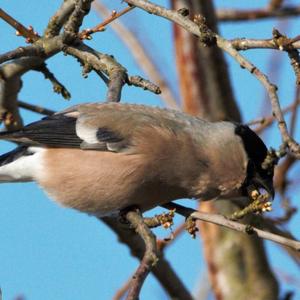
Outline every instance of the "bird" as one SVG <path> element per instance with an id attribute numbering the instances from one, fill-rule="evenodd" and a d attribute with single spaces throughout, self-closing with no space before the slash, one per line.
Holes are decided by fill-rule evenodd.
<path id="1" fill-rule="evenodd" d="M 253 189 L 262 189 L 274 197 L 273 180 L 273 171 L 263 169 L 262 164 L 268 153 L 264 142 L 246 125 L 226 121 L 212 122 L 178 111 L 167 109 L 134 104 L 105 102 L 76 105 L 35 122 L 15 131 L 4 131 L 0 133 L 0 139 L 17 143 L 17 148 L 0 156 L 0 182 L 22 182 L 35 181 L 50 197 L 63 206 L 75 209 L 98 217 L 113 216 L 130 207 L 138 207 L 142 212 L 178 199 L 187 198 L 205 200 L 220 199 L 231 199 L 235 197 L 247 197 Z"/>

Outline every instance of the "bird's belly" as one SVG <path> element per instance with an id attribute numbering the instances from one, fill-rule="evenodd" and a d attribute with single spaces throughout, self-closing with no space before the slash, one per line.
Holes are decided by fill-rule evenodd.
<path id="1" fill-rule="evenodd" d="M 137 206 L 143 211 L 151 208 L 159 204 L 183 197 L 185 196 L 184 192 L 174 187 L 170 187 L 152 178 L 147 178 L 147 166 L 144 160 L 137 155 L 128 155 L 120 153 L 103 152 L 95 151 L 84 151 L 76 149 L 68 149 L 68 151 L 61 149 L 48 149 L 45 155 L 46 166 L 47 172 L 37 180 L 40 185 L 47 193 L 52 198 L 62 205 L 68 207 L 92 214 L 103 215 L 109 215 L 121 210 L 130 206 Z"/>

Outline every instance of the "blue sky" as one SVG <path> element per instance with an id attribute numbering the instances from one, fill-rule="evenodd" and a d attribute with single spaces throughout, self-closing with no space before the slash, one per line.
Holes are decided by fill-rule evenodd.
<path id="1" fill-rule="evenodd" d="M 129 277 L 137 266 L 137 260 L 131 257 L 127 248 L 119 243 L 116 237 L 104 224 L 93 218 L 69 209 L 62 208 L 47 198 L 38 186 L 32 183 L 25 184 L 1 184 L 0 189 L 1 194 L 0 209 L 0 283 L 4 299 L 13 299 L 19 295 L 24 295 L 26 299 L 35 300 L 41 299 L 48 300 L 111 299 L 115 292 Z M 36 72 L 30 72 L 23 77 L 23 88 L 20 94 L 20 100 L 58 110 L 79 103 L 104 100 L 106 87 L 97 75 L 90 73 L 87 79 L 82 78 L 80 65 L 72 58 L 60 54 L 47 61 L 49 67 L 71 92 L 72 96 L 71 101 L 63 100 L 61 96 L 53 93 L 51 84 Z M 167 21 L 157 18 L 136 9 L 128 15 L 122 18 L 128 25 L 146 44 L 174 90 L 178 90 L 172 42 L 171 24 Z M 184 233 L 166 252 L 167 257 L 190 290 L 195 290 L 199 283 L 200 277 L 206 272 L 199 239 L 193 240 Z M 227 57 L 235 93 L 245 121 L 249 121 L 256 117 L 264 102 L 264 91 L 261 85 L 247 72 L 239 67 L 231 58 Z M 51 16 L 62 1 L 33 1 L 1 0 L 1 7 L 25 25 L 32 25 L 40 34 Z M 130 75 L 144 74 L 109 27 L 104 33 L 97 34 L 89 44 L 101 52 L 111 54 L 126 67 Z M 227 38 L 241 37 L 258 38 L 270 38 L 273 26 L 281 28 L 285 23 L 272 20 L 255 23 L 225 24 L 221 27 L 221 34 Z M 285 53 L 278 53 L 271 64 L 283 59 L 276 78 L 275 74 L 268 74 L 279 83 L 279 96 L 283 106 L 293 101 L 295 78 Z M 299 269 L 278 247 L 271 243 L 267 243 L 268 254 L 275 270 L 292 275 L 299 278 Z M 163 106 L 159 97 L 137 88 L 124 87 L 122 101 Z M 15 30 L 0 20 L 0 54 L 25 44 L 22 38 L 15 36 Z M 264 71 L 268 71 L 270 66 L 269 49 L 243 53 L 255 64 Z M 163 291 L 151 275 L 143 288 L 141 299 L 164 299 Z M 249 0 L 239 1 L 228 0 L 225 4 L 229 7 L 259 7 L 268 1 Z M 279 142 L 277 130 L 271 129 L 265 136 L 268 145 L 276 146 Z M 98 16 L 93 12 L 85 19 L 84 28 L 90 27 L 100 22 Z M 300 24 L 299 20 L 287 25 L 287 35 L 296 36 Z M 22 115 L 26 124 L 39 118 L 39 114 L 22 111 Z M 299 218 L 295 217 L 288 227 L 299 238 Z M 10 143 L 1 142 L 1 154 L 13 147 Z M 106 1 L 112 9 L 120 7 L 120 0 Z M 291 194 L 294 204 L 299 196 L 299 188 L 295 188 Z M 295 288 L 281 281 L 282 291 Z M 168 235 L 169 231 L 159 230 L 158 235 L 163 238 Z M 274 202 L 275 214 L 280 215 L 280 205 Z M 300 168 L 294 168 L 291 177 L 295 177 Z M 223 7 L 225 1 L 220 0 L 215 3 Z M 164 6 L 168 1 L 156 1 Z M 176 218 L 177 225 L 183 219 Z M 296 294 L 300 297 L 299 287 Z"/>

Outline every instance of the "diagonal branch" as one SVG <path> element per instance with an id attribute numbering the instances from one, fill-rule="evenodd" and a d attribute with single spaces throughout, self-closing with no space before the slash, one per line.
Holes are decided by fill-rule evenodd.
<path id="1" fill-rule="evenodd" d="M 51 18 L 44 32 L 44 37 L 49 38 L 51 38 L 58 35 L 61 29 L 68 19 L 73 11 L 75 7 L 75 0 L 65 0 L 57 11 Z"/>
<path id="2" fill-rule="evenodd" d="M 249 225 L 242 224 L 238 222 L 230 220 L 221 215 L 197 211 L 193 209 L 185 207 L 181 205 L 173 203 L 169 203 L 162 206 L 168 209 L 176 209 L 176 212 L 186 217 L 211 223 L 225 227 L 233 230 L 250 234 L 254 234 L 261 238 L 269 240 L 282 245 L 287 246 L 295 250 L 300 251 L 300 241 L 293 240 L 273 233 L 264 231 Z"/>
<path id="3" fill-rule="evenodd" d="M 158 261 L 158 253 L 156 245 L 156 238 L 155 236 L 144 222 L 142 215 L 139 211 L 128 211 L 125 215 L 126 218 L 130 223 L 135 230 L 142 238 L 145 244 L 145 251 L 142 259 L 138 268 L 135 273 L 132 277 L 130 286 L 128 290 L 128 294 L 126 298 L 128 300 L 135 300 L 139 298 L 140 291 L 144 282 L 144 281 L 150 272 L 152 268 Z"/>
<path id="4" fill-rule="evenodd" d="M 174 109 L 178 109 L 179 107 L 177 103 L 176 98 L 173 94 L 167 82 L 163 77 L 161 73 L 156 66 L 154 62 L 146 49 L 132 32 L 127 28 L 124 25 L 120 20 L 115 20 L 111 25 L 112 29 L 116 32 L 125 45 L 130 51 L 132 53 L 133 57 L 151 81 L 155 82 L 160 88 L 162 92 L 161 97 L 167 106 Z M 106 17 L 110 14 L 108 10 L 100 1 L 93 2 L 93 7 L 101 16 Z"/>
<path id="5" fill-rule="evenodd" d="M 168 294 L 171 299 L 186 300 L 191 300 L 193 299 L 189 292 L 181 280 L 173 269 L 171 265 L 164 257 L 165 256 L 160 255 L 159 260 L 152 270 L 153 274 L 157 279 Z M 128 229 L 128 226 L 123 225 L 115 219 L 106 217 L 106 218 L 99 219 L 102 221 L 114 231 L 118 235 L 120 242 L 124 243 L 130 248 L 132 255 L 140 259 L 142 259 L 145 250 L 144 248 L 144 244 L 140 237 L 133 231 Z"/>
<path id="6" fill-rule="evenodd" d="M 10 25 L 17 30 L 18 34 L 23 36 L 24 37 L 29 41 L 27 42 L 34 42 L 38 40 L 40 38 L 38 34 L 30 27 L 29 29 L 24 26 L 23 25 L 8 14 L 2 9 L 0 7 L 0 18 L 1 18 Z"/>
<path id="7" fill-rule="evenodd" d="M 271 10 L 269 8 L 250 10 L 237 10 L 239 9 L 233 10 L 227 9 L 221 10 L 221 9 L 217 11 L 217 17 L 219 21 L 224 22 L 252 21 L 260 19 L 279 18 L 286 18 L 294 16 L 298 16 L 300 13 L 300 6 L 285 6 L 280 8 Z"/>

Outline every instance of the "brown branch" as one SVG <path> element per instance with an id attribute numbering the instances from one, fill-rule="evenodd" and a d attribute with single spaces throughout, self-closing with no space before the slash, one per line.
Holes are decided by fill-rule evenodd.
<path id="1" fill-rule="evenodd" d="M 16 29 L 18 34 L 21 35 L 26 38 L 27 41 L 32 43 L 33 42 L 37 41 L 40 38 L 38 34 L 35 32 L 34 31 L 32 27 L 27 28 L 20 23 L 8 14 L 2 9 L 0 7 L 0 18 L 2 19 L 14 28 Z"/>
<path id="2" fill-rule="evenodd" d="M 290 124 L 290 135 L 294 137 L 295 131 L 297 120 L 298 112 L 298 108 L 300 100 L 300 88 L 298 85 L 296 88 L 295 98 L 294 102 L 292 106 L 292 114 Z"/>
<path id="3" fill-rule="evenodd" d="M 235 39 L 229 40 L 229 41 L 235 49 L 239 51 L 243 51 L 251 49 L 272 49 L 281 51 L 284 50 L 280 48 L 275 44 L 273 39 L 251 39 L 241 38 L 237 38 Z M 290 45 L 291 46 L 295 49 L 299 49 L 300 47 L 300 43 L 297 39 L 293 38 L 289 39 L 288 40 L 286 46 Z"/>
<path id="4" fill-rule="evenodd" d="M 75 5 L 75 9 L 73 10 L 64 27 L 64 40 L 67 44 L 71 44 L 78 36 L 78 32 L 82 24 L 84 17 L 89 13 L 91 5 L 92 0 L 77 0 Z"/>
<path id="5" fill-rule="evenodd" d="M 26 109 L 30 111 L 35 112 L 40 114 L 49 116 L 54 114 L 55 112 L 55 111 L 39 106 L 30 104 L 19 100 L 18 102 L 18 106 L 24 109 Z"/>
<path id="6" fill-rule="evenodd" d="M 36 45 L 29 45 L 31 46 L 23 47 L 19 47 L 14 50 L 6 52 L 6 53 L 0 55 L 0 64 L 1 64 L 7 61 L 22 57 L 29 56 L 36 56 L 42 58 L 43 58 L 44 54 L 44 52 L 42 48 Z"/>
<path id="7" fill-rule="evenodd" d="M 255 20 L 261 19 L 276 18 L 285 18 L 294 16 L 298 16 L 300 13 L 300 6 L 285 6 L 278 9 L 270 10 L 269 8 L 250 10 L 241 10 L 219 9 L 217 12 L 217 17 L 219 21 L 224 22 L 250 21 Z"/>
<path id="8" fill-rule="evenodd" d="M 63 84 L 58 81 L 53 73 L 50 71 L 45 63 L 43 63 L 35 69 L 35 70 L 40 72 L 44 74 L 45 79 L 48 79 L 52 83 L 54 92 L 62 95 L 64 99 L 70 100 L 69 99 L 71 98 L 71 94 L 70 93 Z"/>
<path id="9" fill-rule="evenodd" d="M 144 222 L 142 215 L 139 211 L 133 210 L 126 212 L 125 216 L 135 230 L 142 238 L 145 244 L 145 252 L 143 257 L 138 268 L 135 273 L 132 277 L 130 285 L 126 299 L 129 300 L 135 300 L 139 298 L 139 294 L 145 279 L 146 279 L 152 268 L 158 261 L 158 253 L 156 245 L 156 238 L 155 236 Z"/>
<path id="10" fill-rule="evenodd" d="M 156 94 L 161 94 L 161 90 L 160 90 L 159 86 L 158 86 L 150 81 L 145 79 L 140 76 L 129 76 L 127 80 L 127 84 L 130 85 L 135 85 L 133 86 L 144 88 L 142 89 L 147 90 Z"/>
<path id="11" fill-rule="evenodd" d="M 233 230 L 250 234 L 254 234 L 261 238 L 269 240 L 274 242 L 291 248 L 295 250 L 300 251 L 300 241 L 293 240 L 282 236 L 253 227 L 248 225 L 242 224 L 238 222 L 230 220 L 221 215 L 197 211 L 193 209 L 185 207 L 181 205 L 173 203 L 169 203 L 162 206 L 169 209 L 176 209 L 176 212 L 186 217 L 211 223 L 225 227 Z"/>
<path id="12" fill-rule="evenodd" d="M 64 49 L 65 53 L 69 54 L 79 59 L 80 63 L 88 68 L 88 72 L 91 69 L 95 70 L 102 79 L 107 82 L 109 87 L 107 98 L 108 101 L 119 101 L 121 94 L 121 89 L 124 83 L 137 86 L 151 91 L 157 93 L 159 92 L 159 88 L 154 84 L 149 81 L 142 78 L 138 76 L 127 76 L 127 70 L 112 57 L 109 55 L 103 54 L 92 49 L 84 44 L 82 44 L 75 47 L 65 47 Z M 102 72 L 109 77 L 108 83 L 106 78 L 102 73 Z"/>
<path id="13" fill-rule="evenodd" d="M 122 66 L 121 68 L 115 69 L 111 72 L 110 77 L 106 99 L 107 102 L 119 102 L 121 99 L 121 95 L 122 89 L 127 79 L 127 71 Z"/>
<path id="14" fill-rule="evenodd" d="M 298 50 L 294 49 L 291 43 L 291 39 L 287 38 L 285 35 L 281 34 L 278 30 L 274 28 L 272 33 L 273 37 L 274 44 L 281 50 L 283 50 L 287 52 L 289 57 L 296 76 L 296 85 L 300 85 L 300 59 L 299 55 Z"/>
<path id="15" fill-rule="evenodd" d="M 249 122 L 246 124 L 250 126 L 258 124 L 261 125 L 254 129 L 256 133 L 259 134 L 265 129 L 271 125 L 276 119 L 274 115 L 270 115 L 265 117 L 263 117 Z M 282 109 L 283 114 L 285 114 L 289 112 L 294 111 L 295 107 L 298 107 L 300 103 L 300 99 L 296 99 L 298 100 Z"/>
<path id="16" fill-rule="evenodd" d="M 123 25 L 120 20 L 115 20 L 111 25 L 111 27 L 118 35 L 125 45 L 129 49 L 137 63 L 149 78 L 153 82 L 154 82 L 158 85 L 162 92 L 160 96 L 167 106 L 174 109 L 178 109 L 176 98 L 173 94 L 167 82 L 163 77 L 159 70 L 152 59 L 147 50 L 132 32 Z M 97 13 L 104 17 L 108 17 L 109 13 L 108 9 L 102 4 L 98 0 L 92 4 Z M 144 88 L 144 86 L 141 87 Z"/>
<path id="17" fill-rule="evenodd" d="M 270 0 L 267 6 L 267 9 L 272 10 L 276 10 L 280 8 L 283 4 L 284 0 Z"/>
<path id="18" fill-rule="evenodd" d="M 101 23 L 94 27 L 90 29 L 86 29 L 79 33 L 79 38 L 82 39 L 90 39 L 91 34 L 95 34 L 93 33 L 104 31 L 107 25 L 109 24 L 123 15 L 129 12 L 133 9 L 134 9 L 134 6 L 129 6 L 117 13 L 116 11 L 113 11 L 108 18 Z"/>
<path id="19" fill-rule="evenodd" d="M 49 38 L 51 38 L 58 35 L 61 29 L 68 19 L 73 11 L 75 7 L 75 0 L 65 0 L 62 4 L 61 6 L 51 18 L 44 32 L 44 37 Z"/>
<path id="20" fill-rule="evenodd" d="M 157 279 L 168 294 L 171 299 L 186 300 L 191 300 L 193 299 L 189 292 L 180 279 L 167 260 L 161 255 L 157 264 L 153 267 L 152 272 Z M 130 248 L 132 255 L 133 255 L 141 260 L 144 254 L 145 250 L 144 244 L 139 235 L 132 231 L 128 229 L 128 227 L 121 224 L 112 218 L 102 218 L 101 220 L 107 225 L 118 235 L 120 242 L 124 243 Z"/>

